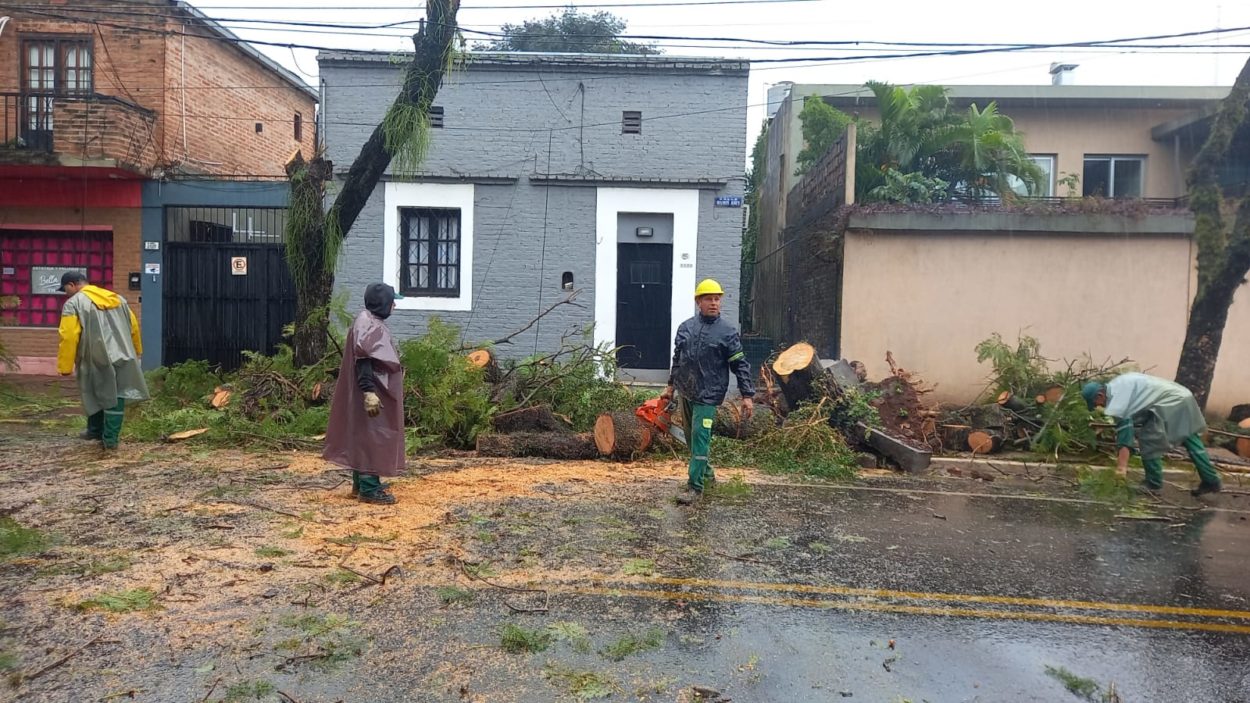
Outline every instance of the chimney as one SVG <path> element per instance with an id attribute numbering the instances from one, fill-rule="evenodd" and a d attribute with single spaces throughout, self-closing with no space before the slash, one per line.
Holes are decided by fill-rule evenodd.
<path id="1" fill-rule="evenodd" d="M 1049 72 L 1052 78 L 1052 85 L 1074 85 L 1073 73 L 1079 64 L 1061 63 L 1052 63 Z"/>

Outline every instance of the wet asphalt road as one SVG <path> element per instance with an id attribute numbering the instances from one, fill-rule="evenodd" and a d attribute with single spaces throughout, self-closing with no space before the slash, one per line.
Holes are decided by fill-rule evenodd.
<path id="1" fill-rule="evenodd" d="M 612 681 L 616 700 L 672 700 L 683 686 L 706 684 L 735 701 L 1079 701 L 1046 668 L 1062 667 L 1126 701 L 1250 701 L 1250 516 L 1236 511 L 1185 513 L 1172 523 L 1118 519 L 1111 508 L 1074 503 L 822 487 L 756 486 L 750 496 L 736 501 L 712 500 L 692 511 L 643 497 L 587 509 L 581 518 L 543 510 L 543 503 L 521 500 L 496 509 L 485 529 L 508 526 L 512 514 L 523 514 L 534 529 L 510 537 L 505 529 L 483 552 L 505 559 L 525 549 L 553 569 L 570 561 L 569 535 L 591 534 L 584 524 L 608 524 L 626 543 L 588 541 L 581 559 L 596 576 L 569 576 L 533 583 L 552 592 L 549 613 L 509 615 L 501 592 L 488 589 L 473 605 L 431 618 L 416 598 L 391 601 L 377 617 L 424 624 L 399 636 L 377 633 L 374 645 L 382 652 L 428 648 L 415 672 L 407 658 L 395 670 L 380 661 L 374 685 L 354 692 L 373 700 L 402 700 L 416 673 L 426 700 L 548 701 L 574 698 L 542 674 L 544 669 L 587 671 Z M 584 625 L 595 649 L 623 634 L 659 627 L 663 646 L 616 662 L 557 643 L 545 653 L 504 655 L 495 651 L 500 625 L 510 622 L 537 629 L 560 620 Z M 627 576 L 620 569 L 623 558 L 656 555 L 654 577 Z M 536 597 L 512 594 L 510 603 L 533 606 Z"/>

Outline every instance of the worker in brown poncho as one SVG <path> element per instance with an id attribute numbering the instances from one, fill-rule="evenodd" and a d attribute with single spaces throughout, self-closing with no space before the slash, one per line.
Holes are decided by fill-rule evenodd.
<path id="1" fill-rule="evenodd" d="M 385 322 L 394 309 L 394 301 L 401 298 L 390 285 L 375 282 L 366 289 L 364 310 L 355 318 L 345 341 L 342 362 L 332 402 L 323 458 L 352 471 L 353 485 L 352 494 L 363 502 L 375 504 L 394 504 L 396 500 L 379 477 L 397 476 L 405 466 L 405 445 L 403 395 L 403 370 L 395 343 Z"/>

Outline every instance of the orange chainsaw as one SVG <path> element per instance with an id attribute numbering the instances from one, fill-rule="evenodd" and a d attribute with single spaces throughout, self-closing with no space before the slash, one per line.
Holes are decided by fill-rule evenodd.
<path id="1" fill-rule="evenodd" d="M 677 407 L 677 403 L 670 398 L 657 397 L 647 401 L 635 411 L 636 416 L 646 424 L 658 430 L 671 436 L 682 444 L 688 445 L 683 429 L 672 424 L 672 415 Z"/>

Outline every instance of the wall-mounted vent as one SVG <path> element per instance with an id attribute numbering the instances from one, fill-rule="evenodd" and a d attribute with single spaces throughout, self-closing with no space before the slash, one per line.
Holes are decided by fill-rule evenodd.
<path id="1" fill-rule="evenodd" d="M 624 111 L 622 122 L 622 134 L 641 134 L 642 130 L 642 113 L 639 111 Z"/>

